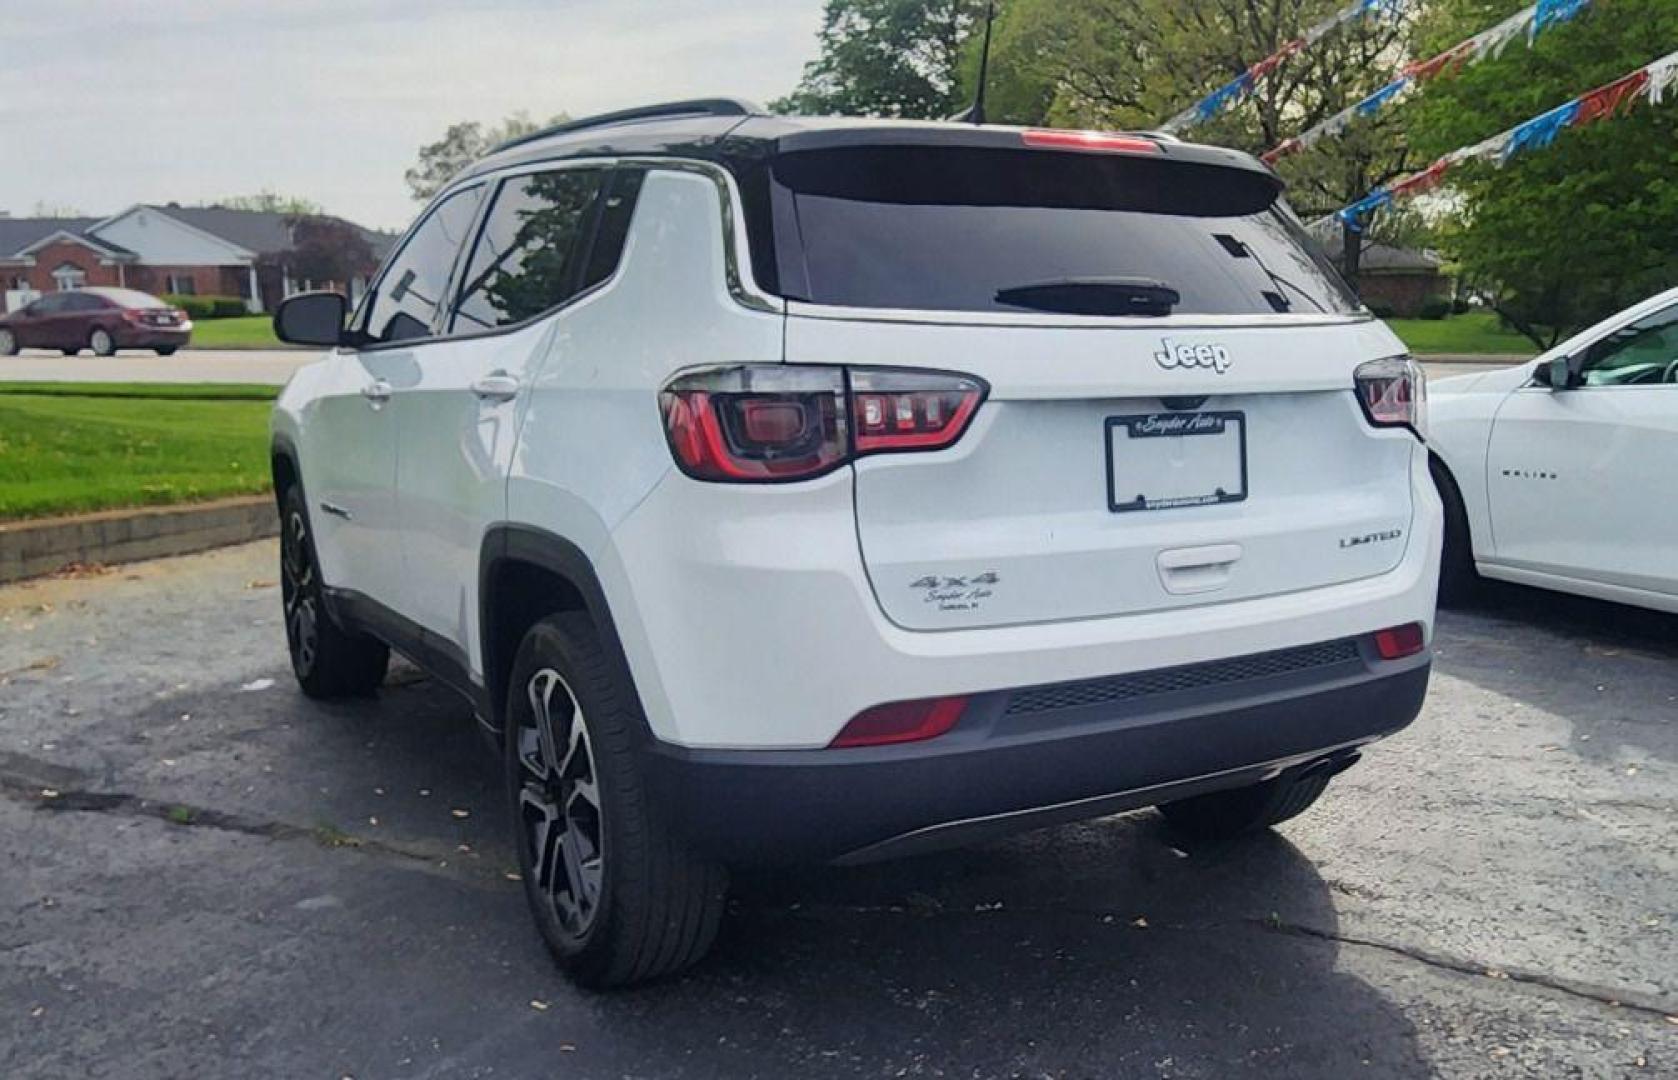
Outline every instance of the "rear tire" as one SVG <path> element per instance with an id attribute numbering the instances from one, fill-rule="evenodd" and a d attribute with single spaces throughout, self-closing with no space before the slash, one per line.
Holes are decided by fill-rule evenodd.
<path id="1" fill-rule="evenodd" d="M 113 334 L 103 328 L 96 328 L 90 333 L 88 346 L 97 356 L 108 357 L 115 355 L 117 348 Z"/>
<path id="2" fill-rule="evenodd" d="M 505 713 L 504 766 L 526 899 L 545 944 L 561 968 L 577 983 L 592 988 L 623 986 L 669 975 L 698 961 L 713 943 L 725 905 L 726 875 L 721 866 L 691 850 L 668 828 L 646 790 L 638 756 L 643 718 L 632 685 L 607 658 L 592 620 L 580 613 L 563 613 L 538 622 L 524 637 L 513 664 Z"/>
<path id="3" fill-rule="evenodd" d="M 1474 562 L 1471 534 L 1465 507 L 1459 490 L 1448 469 L 1439 458 L 1430 455 L 1430 470 L 1444 507 L 1444 536 L 1438 599 L 1441 607 L 1458 607 L 1472 603 L 1480 591 L 1481 580 Z"/>
<path id="4" fill-rule="evenodd" d="M 300 485 L 294 484 L 282 496 L 281 581 L 286 633 L 294 674 L 301 689 L 308 697 L 323 700 L 369 695 L 384 681 L 390 652 L 384 642 L 339 626 L 327 611 L 306 506 Z"/>
<path id="5" fill-rule="evenodd" d="M 15 333 L 11 329 L 0 328 L 0 355 L 9 356 L 17 355 L 20 350 Z"/>
<path id="6" fill-rule="evenodd" d="M 1186 838 L 1199 843 L 1219 843 L 1264 830 L 1298 815 L 1311 806 L 1322 794 L 1332 777 L 1332 772 L 1320 771 L 1301 778 L 1281 776 L 1250 786 L 1208 794 L 1158 806 L 1172 829 Z"/>
<path id="7" fill-rule="evenodd" d="M 165 357 L 172 356 L 177 350 L 178 346 L 162 346 L 155 349 L 156 354 L 161 357 Z"/>

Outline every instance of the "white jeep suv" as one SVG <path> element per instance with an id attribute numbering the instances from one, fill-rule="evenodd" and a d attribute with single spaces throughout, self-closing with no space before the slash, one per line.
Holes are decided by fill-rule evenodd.
<path id="1" fill-rule="evenodd" d="M 1365 745 L 1410 723 L 1426 689 L 1442 520 L 1422 439 L 1422 380 L 1399 341 L 1356 302 L 1289 213 L 1274 174 L 1245 155 L 1151 136 L 773 116 L 720 100 L 678 103 L 571 123 L 504 146 L 453 179 L 418 219 L 350 318 L 336 294 L 294 296 L 275 316 L 282 339 L 332 348 L 296 374 L 274 410 L 273 475 L 282 511 L 285 620 L 296 677 L 312 697 L 372 692 L 394 647 L 467 697 L 501 749 L 526 893 L 543 937 L 566 970 L 589 986 L 629 983 L 682 968 L 705 953 L 724 907 L 725 865 L 780 860 L 862 862 L 1155 804 L 1188 837 L 1214 838 L 1265 827 L 1304 810 Z"/>

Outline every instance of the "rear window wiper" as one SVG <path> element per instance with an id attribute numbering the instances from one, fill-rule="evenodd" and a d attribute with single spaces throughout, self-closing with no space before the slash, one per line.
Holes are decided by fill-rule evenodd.
<path id="1" fill-rule="evenodd" d="M 1002 304 L 1046 312 L 1103 316 L 1166 316 L 1181 301 L 1180 293 L 1164 282 L 1143 277 L 1068 277 L 1000 289 L 995 294 L 995 300 Z"/>

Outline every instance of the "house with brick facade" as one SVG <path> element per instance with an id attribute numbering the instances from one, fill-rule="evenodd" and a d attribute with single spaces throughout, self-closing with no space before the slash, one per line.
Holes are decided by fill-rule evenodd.
<path id="1" fill-rule="evenodd" d="M 107 218 L 16 218 L 0 215 L 0 306 L 9 311 L 41 293 L 95 285 L 128 287 L 155 294 L 231 296 L 242 299 L 251 313 L 272 310 L 284 297 L 309 288 L 331 288 L 357 295 L 396 237 L 335 218 L 216 207 L 138 204 Z M 322 267 L 342 267 L 323 277 Z"/>

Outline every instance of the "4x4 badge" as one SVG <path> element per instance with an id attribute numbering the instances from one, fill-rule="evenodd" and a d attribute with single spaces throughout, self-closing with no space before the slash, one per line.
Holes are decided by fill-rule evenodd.
<path id="1" fill-rule="evenodd" d="M 1206 344 L 1176 343 L 1168 338 L 1162 340 L 1162 349 L 1153 355 L 1160 367 L 1168 370 L 1194 368 L 1208 368 L 1221 375 L 1228 370 L 1232 362 L 1228 350 L 1222 345 Z"/>

